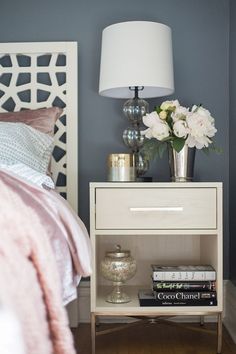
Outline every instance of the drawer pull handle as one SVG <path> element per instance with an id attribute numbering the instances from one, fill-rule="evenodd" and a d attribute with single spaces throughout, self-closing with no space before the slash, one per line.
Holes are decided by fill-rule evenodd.
<path id="1" fill-rule="evenodd" d="M 164 211 L 179 212 L 183 211 L 183 207 L 130 207 L 130 211 L 133 212 L 140 212 L 157 211 Z"/>

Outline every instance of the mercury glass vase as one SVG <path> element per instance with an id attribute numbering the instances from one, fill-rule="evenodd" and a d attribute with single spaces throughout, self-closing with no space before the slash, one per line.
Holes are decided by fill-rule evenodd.
<path id="1" fill-rule="evenodd" d="M 137 266 L 135 261 L 128 250 L 121 250 L 121 245 L 116 245 L 116 251 L 110 251 L 106 252 L 105 258 L 101 262 L 100 267 L 101 273 L 105 279 L 109 280 L 113 282 L 113 289 L 111 293 L 107 295 L 106 301 L 112 303 L 126 303 L 132 301 L 129 297 L 122 289 L 122 287 L 127 280 L 131 278 L 135 275 Z"/>
<path id="2" fill-rule="evenodd" d="M 194 170 L 195 154 L 196 148 L 190 148 L 186 145 L 184 145 L 183 149 L 179 152 L 175 151 L 170 143 L 169 145 L 168 143 L 168 149 L 169 163 L 171 179 L 174 182 L 189 182 L 193 181 L 194 174 Z"/>

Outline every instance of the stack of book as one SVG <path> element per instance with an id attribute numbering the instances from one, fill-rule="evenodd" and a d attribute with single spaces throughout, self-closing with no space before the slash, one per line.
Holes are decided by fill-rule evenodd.
<path id="1" fill-rule="evenodd" d="M 213 267 L 209 265 L 203 266 L 204 265 L 190 266 L 166 266 L 152 265 L 152 290 L 139 290 L 139 298 L 140 306 L 217 306 L 216 280 L 216 273 Z"/>

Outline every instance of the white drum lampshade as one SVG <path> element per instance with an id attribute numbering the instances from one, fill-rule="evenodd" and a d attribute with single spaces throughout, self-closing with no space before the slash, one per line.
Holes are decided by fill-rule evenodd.
<path id="1" fill-rule="evenodd" d="M 142 121 L 143 116 L 149 112 L 148 103 L 142 98 L 149 98 L 169 95 L 174 92 L 172 45 L 171 29 L 166 25 L 154 22 L 142 21 L 131 21 L 110 25 L 103 30 L 102 39 L 99 91 L 99 95 L 115 98 L 128 98 L 123 107 L 123 112 L 131 125 L 124 130 L 123 135 L 123 140 L 125 144 L 134 153 L 135 166 L 137 178 L 143 178 L 141 177 L 148 169 L 148 161 L 141 151 L 142 147 L 145 142 L 145 138 L 141 131 Z"/>
<path id="2" fill-rule="evenodd" d="M 172 51 L 172 39 L 170 27 L 160 23 L 143 21 L 131 21 L 110 25 L 103 30 L 101 56 L 100 71 L 99 94 L 103 96 L 118 98 L 132 98 L 134 94 L 130 87 L 142 87 L 143 89 L 138 91 L 140 98 L 149 98 L 169 95 L 174 92 L 173 64 Z"/>

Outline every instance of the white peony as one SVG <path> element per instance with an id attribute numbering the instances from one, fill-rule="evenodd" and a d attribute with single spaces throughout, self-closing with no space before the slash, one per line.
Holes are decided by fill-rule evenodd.
<path id="1" fill-rule="evenodd" d="M 201 149 L 205 147 L 208 147 L 211 142 L 210 138 L 214 136 L 217 131 L 214 125 L 214 120 L 212 116 L 211 118 L 210 112 L 205 109 L 201 107 L 194 106 L 191 113 L 187 116 L 186 121 L 188 125 L 189 131 L 189 135 L 185 143 L 190 147 L 196 146 L 196 148 Z"/>
<path id="2" fill-rule="evenodd" d="M 154 111 L 150 113 L 143 116 L 143 122 L 146 126 L 150 128 L 154 126 L 160 119 L 159 116 L 156 111 Z"/>
<path id="3" fill-rule="evenodd" d="M 154 138 L 155 138 L 160 141 L 161 141 L 166 138 L 170 135 L 169 127 L 166 121 L 160 119 L 159 114 L 158 116 L 157 112 L 153 112 L 149 114 L 146 114 L 143 118 L 143 123 L 149 128 L 141 132 L 142 135 L 146 135 L 144 136 L 149 139 Z"/>
<path id="4" fill-rule="evenodd" d="M 169 137 L 170 133 L 169 132 L 169 128 L 168 124 L 164 121 L 159 120 L 161 121 L 155 125 L 152 129 L 152 133 L 153 137 L 160 141 L 161 141 L 166 138 Z"/>
<path id="5" fill-rule="evenodd" d="M 160 109 L 163 110 L 173 109 L 173 110 L 180 106 L 179 101 L 177 100 L 174 100 L 170 101 L 166 101 L 161 104 Z"/>
<path id="6" fill-rule="evenodd" d="M 201 106 L 197 106 L 195 105 L 193 106 L 191 111 L 207 118 L 213 127 L 214 127 L 214 123 L 215 121 L 213 117 L 212 117 L 210 112 L 208 110 Z M 215 132 L 218 130 L 215 130 L 214 134 L 214 135 L 212 135 L 213 137 L 215 134 Z"/>
<path id="7" fill-rule="evenodd" d="M 205 147 L 208 147 L 212 142 L 208 137 L 204 136 L 196 138 L 189 135 L 185 143 L 191 148 L 196 147 L 197 149 L 201 149 Z"/>
<path id="8" fill-rule="evenodd" d="M 196 113 L 196 112 L 200 114 L 201 115 L 208 117 L 211 117 L 211 113 L 208 110 L 201 106 L 194 105 L 191 110 L 191 112 Z"/>
<path id="9" fill-rule="evenodd" d="M 149 114 L 146 114 L 143 118 L 143 122 L 148 128 L 140 133 L 148 139 L 155 139 L 146 145 L 146 149 L 150 149 L 152 152 L 152 143 L 156 140 L 160 142 L 170 141 L 177 142 L 177 139 L 182 139 L 184 144 L 191 148 L 195 147 L 198 149 L 207 148 L 212 143 L 212 139 L 217 131 L 214 120 L 209 111 L 201 106 L 194 105 L 191 109 L 180 105 L 178 100 L 164 101 L 159 108 L 158 106 L 158 112 L 154 111 Z M 158 143 L 157 151 L 160 147 Z"/>
<path id="10" fill-rule="evenodd" d="M 171 113 L 171 116 L 173 120 L 173 122 L 175 122 L 182 119 L 183 120 L 185 120 L 187 116 L 189 113 L 189 108 L 183 107 L 184 106 L 180 106 L 176 107 L 175 111 Z"/>
<path id="11" fill-rule="evenodd" d="M 186 138 L 186 137 L 188 133 L 188 129 L 186 121 L 182 120 L 178 120 L 174 123 L 173 127 L 173 131 L 175 135 L 176 136 L 180 138 Z"/>

